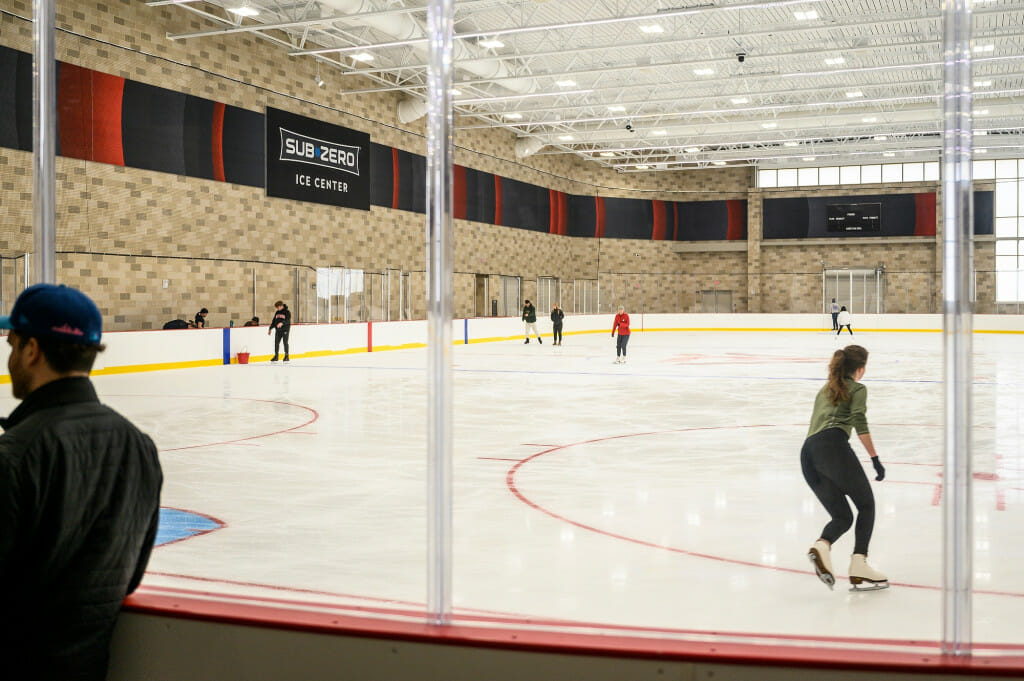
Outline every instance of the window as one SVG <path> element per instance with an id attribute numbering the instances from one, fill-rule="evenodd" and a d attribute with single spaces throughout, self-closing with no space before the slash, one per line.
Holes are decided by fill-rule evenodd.
<path id="1" fill-rule="evenodd" d="M 980 171 L 989 178 L 996 177 L 995 206 L 995 229 L 996 303 L 1021 302 L 1024 298 L 1024 214 L 1024 165 L 1024 160 L 1012 160 L 975 162 L 973 170 Z"/>

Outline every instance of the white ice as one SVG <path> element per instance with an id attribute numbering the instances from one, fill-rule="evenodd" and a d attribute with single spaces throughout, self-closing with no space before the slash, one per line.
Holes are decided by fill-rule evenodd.
<path id="1" fill-rule="evenodd" d="M 838 340 L 829 333 L 761 332 L 634 333 L 627 365 L 614 365 L 614 340 L 603 334 L 567 335 L 563 346 L 512 341 L 454 346 L 454 608 L 459 622 L 516 620 L 618 627 L 669 636 L 697 633 L 808 637 L 830 641 L 935 641 L 941 639 L 942 527 L 941 493 L 943 400 L 941 335 L 934 333 L 864 333 Z M 204 592 L 235 595 L 250 602 L 328 608 L 385 617 L 422 614 L 426 597 L 426 354 L 420 349 L 255 364 L 96 377 L 101 397 L 154 436 L 166 475 L 162 505 L 210 516 L 225 524 L 221 529 L 155 549 L 143 590 L 152 593 Z M 1020 570 L 1024 478 L 1021 430 L 1024 359 L 1019 335 L 974 336 L 974 637 L 979 647 L 1024 643 L 1024 571 Z M 873 485 L 878 513 L 869 561 L 893 582 L 885 592 L 849 593 L 845 575 L 853 540 L 852 530 L 835 545 L 836 591 L 816 580 L 805 554 L 828 518 L 800 476 L 799 455 L 814 395 L 822 384 L 831 352 L 852 341 L 868 347 L 869 424 L 888 478 Z M 302 354 L 302 326 L 292 333 L 292 355 Z M 865 452 L 855 436 L 852 443 L 870 471 Z"/>

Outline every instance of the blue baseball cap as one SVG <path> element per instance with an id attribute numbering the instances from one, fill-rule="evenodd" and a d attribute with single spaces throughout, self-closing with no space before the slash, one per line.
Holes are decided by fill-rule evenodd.
<path id="1" fill-rule="evenodd" d="M 0 329 L 8 329 L 24 335 L 82 345 L 99 345 L 102 332 L 102 316 L 94 302 L 82 292 L 64 285 L 36 284 L 24 290 L 16 300 L 9 316 L 0 317 Z"/>

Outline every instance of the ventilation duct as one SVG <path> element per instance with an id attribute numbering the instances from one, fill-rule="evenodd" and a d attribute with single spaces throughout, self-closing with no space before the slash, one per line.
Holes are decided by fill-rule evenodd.
<path id="1" fill-rule="evenodd" d="M 523 159 L 533 155 L 546 145 L 540 138 L 531 137 L 520 138 L 515 141 L 514 148 L 516 158 Z"/>
<path id="2" fill-rule="evenodd" d="M 398 107 L 398 115 L 399 121 L 403 124 L 408 124 L 419 119 L 427 113 L 428 106 L 426 101 L 415 97 L 409 97 L 399 102 Z"/>

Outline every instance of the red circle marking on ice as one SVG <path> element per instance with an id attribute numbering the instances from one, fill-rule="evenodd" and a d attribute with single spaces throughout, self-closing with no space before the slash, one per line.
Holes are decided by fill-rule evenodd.
<path id="1" fill-rule="evenodd" d="M 813 575 L 813 571 L 765 564 L 703 552 L 658 544 L 653 542 L 605 530 L 567 517 L 555 512 L 528 498 L 518 487 L 515 480 L 516 475 L 523 466 L 543 456 L 574 447 L 600 442 L 653 435 L 702 431 L 747 429 L 804 426 L 807 424 L 758 424 L 752 425 L 695 427 L 625 434 L 592 439 L 549 448 L 528 457 L 515 464 L 506 474 L 506 484 L 513 495 L 526 505 L 551 517 L 576 527 L 608 537 L 646 547 L 692 557 L 748 567 L 763 569 L 792 574 Z M 1016 592 L 983 590 L 975 589 L 975 594 L 1017 597 L 1024 597 L 1024 593 Z M 897 582 L 890 582 L 893 586 L 938 591 L 942 589 L 938 586 Z"/>
<path id="2" fill-rule="evenodd" d="M 280 405 L 297 408 L 307 412 L 312 415 L 308 420 L 297 425 L 270 432 L 241 437 L 222 441 L 177 447 L 161 448 L 159 452 L 168 452 L 230 444 L 263 438 L 299 430 L 317 421 L 320 416 L 316 410 L 306 406 L 285 401 L 238 397 L 187 396 L 183 395 L 115 395 L 112 397 L 149 397 L 191 399 L 240 400 L 245 401 Z"/>

